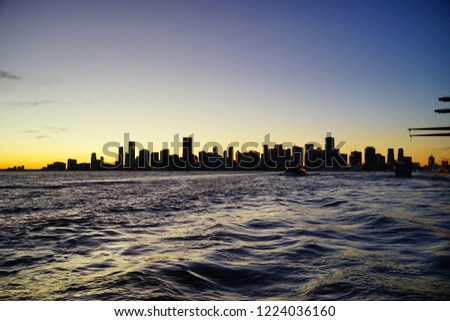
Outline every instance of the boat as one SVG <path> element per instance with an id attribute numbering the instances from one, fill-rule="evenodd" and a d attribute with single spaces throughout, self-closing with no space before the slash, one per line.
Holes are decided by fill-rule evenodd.
<path id="1" fill-rule="evenodd" d="M 289 175 L 303 176 L 307 173 L 304 167 L 305 166 L 297 166 L 295 167 L 288 167 L 285 169 L 285 173 Z"/>

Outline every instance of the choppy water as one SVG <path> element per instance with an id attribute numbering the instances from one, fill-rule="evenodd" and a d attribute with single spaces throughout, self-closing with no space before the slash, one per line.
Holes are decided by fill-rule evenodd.
<path id="1" fill-rule="evenodd" d="M 57 173 L 44 172 L 4 173 L 0 174 L 0 300 L 232 300 L 450 300 L 450 178 L 419 174 L 411 179 L 395 179 L 392 173 L 321 173 L 300 177 L 291 177 L 278 173 L 193 173 L 113 172 Z"/>

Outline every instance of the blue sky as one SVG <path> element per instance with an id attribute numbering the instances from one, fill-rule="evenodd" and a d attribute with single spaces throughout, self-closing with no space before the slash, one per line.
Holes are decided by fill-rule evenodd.
<path id="1" fill-rule="evenodd" d="M 450 158 L 448 138 L 416 138 L 410 142 L 407 127 L 448 125 L 448 116 L 434 113 L 434 109 L 446 107 L 438 98 L 450 94 L 450 3 L 446 1 L 102 1 L 7 1 L 0 1 L 0 72 L 0 136 L 0 168 L 23 164 L 30 168 L 73 157 L 85 162 L 93 151 L 100 153 L 106 141 L 121 141 L 126 131 L 137 141 L 159 143 L 170 140 L 177 132 L 182 136 L 194 133 L 196 140 L 205 143 L 214 139 L 225 146 L 232 141 L 261 141 L 267 132 L 278 142 L 291 141 L 301 144 L 311 141 L 323 142 L 326 131 L 332 131 L 337 140 L 349 140 L 343 151 L 363 150 L 366 145 L 372 145 L 385 155 L 388 147 L 401 148 L 423 164 L 430 153 L 439 158 Z"/>

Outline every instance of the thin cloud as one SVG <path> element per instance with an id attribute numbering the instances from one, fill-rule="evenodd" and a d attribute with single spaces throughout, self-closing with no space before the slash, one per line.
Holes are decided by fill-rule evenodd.
<path id="1" fill-rule="evenodd" d="M 31 134 L 38 135 L 33 138 L 37 139 L 43 139 L 50 138 L 53 134 L 58 134 L 69 131 L 67 130 L 69 129 L 64 127 L 50 126 L 43 126 L 42 129 L 37 130 L 35 129 L 30 129 L 21 131 L 21 133 L 27 134 Z"/>
<path id="2" fill-rule="evenodd" d="M 21 77 L 17 76 L 5 71 L 1 70 L 0 71 L 0 79 L 18 80 L 22 79 Z"/>
<path id="3" fill-rule="evenodd" d="M 45 99 L 43 100 L 33 102 L 29 103 L 34 106 L 39 106 L 47 104 L 51 104 L 52 102 L 52 101 Z"/>
<path id="4" fill-rule="evenodd" d="M 44 127 L 44 128 L 54 133 L 59 133 L 68 131 L 67 130 L 67 128 L 63 127 L 47 126 Z"/>
<path id="5" fill-rule="evenodd" d="M 7 103 L 12 107 L 9 108 L 33 108 L 42 107 L 43 105 L 52 104 L 53 102 L 47 99 L 42 99 L 44 100 L 40 100 L 28 102 L 11 102 Z"/>

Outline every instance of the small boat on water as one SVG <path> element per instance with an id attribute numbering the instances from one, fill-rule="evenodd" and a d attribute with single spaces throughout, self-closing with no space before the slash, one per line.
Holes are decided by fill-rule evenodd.
<path id="1" fill-rule="evenodd" d="M 307 172 L 303 166 L 298 166 L 296 167 L 288 167 L 285 169 L 285 173 L 289 175 L 302 176 L 306 175 Z"/>

